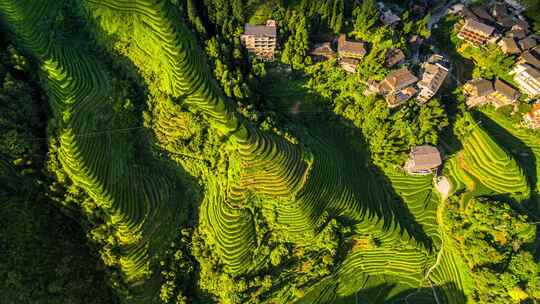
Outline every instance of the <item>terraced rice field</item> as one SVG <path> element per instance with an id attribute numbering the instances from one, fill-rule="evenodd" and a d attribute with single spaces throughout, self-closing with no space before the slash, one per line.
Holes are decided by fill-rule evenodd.
<path id="1" fill-rule="evenodd" d="M 182 202 L 177 200 L 182 198 L 181 186 L 175 173 L 168 170 L 157 161 L 136 159 L 129 151 L 133 151 L 129 133 L 115 133 L 114 137 L 103 130 L 132 127 L 115 120 L 110 100 L 113 90 L 107 68 L 90 53 L 83 42 L 85 38 L 73 32 L 66 32 L 56 29 L 55 35 L 65 35 L 66 40 L 50 41 L 55 37 L 43 28 L 54 28 L 52 23 L 61 9 L 55 1 L 0 1 L 0 9 L 4 18 L 9 22 L 21 45 L 39 62 L 52 108 L 58 121 L 59 157 L 64 168 L 74 183 L 85 190 L 105 212 L 107 219 L 116 229 L 115 236 L 118 243 L 118 266 L 126 282 L 132 287 L 146 282 L 150 285 L 155 284 L 155 280 L 149 278 L 154 261 L 151 257 L 158 256 L 176 228 L 177 211 Z M 134 300 L 146 301 L 152 294 L 143 293 L 134 296 Z M 78 42 L 73 45 L 63 41 Z"/>
<path id="2" fill-rule="evenodd" d="M 516 160 L 505 151 L 476 123 L 470 117 L 466 119 L 470 122 L 470 126 L 468 127 L 467 136 L 463 143 L 463 152 L 456 156 L 455 160 L 460 168 L 450 166 L 452 173 L 456 176 L 452 179 L 459 185 L 463 183 L 477 188 L 486 188 L 494 194 L 500 194 L 507 195 L 519 201 L 526 199 L 530 196 L 530 190 L 527 179 Z M 481 185 L 476 185 L 470 180 L 475 180 Z M 462 173 L 466 172 L 469 176 Z"/>
<path id="3" fill-rule="evenodd" d="M 145 77 L 155 85 L 151 94 L 166 96 L 158 101 L 184 103 L 204 115 L 213 131 L 220 135 L 227 160 L 226 173 L 210 172 L 198 164 L 205 192 L 199 211 L 198 224 L 208 228 L 205 235 L 227 273 L 236 276 L 256 272 L 255 254 L 258 244 L 254 210 L 248 207 L 252 196 L 261 201 L 265 212 L 276 212 L 277 222 L 288 231 L 289 243 L 314 234 L 329 219 L 347 219 L 356 236 L 370 236 L 376 243 L 364 248 L 350 250 L 344 260 L 331 275 L 309 290 L 302 303 L 344 302 L 356 297 L 371 297 L 392 303 L 433 303 L 434 299 L 450 303 L 464 303 L 469 283 L 463 264 L 450 239 L 441 231 L 441 199 L 434 189 L 431 176 L 409 176 L 397 171 L 383 171 L 371 164 L 363 142 L 347 127 L 331 123 L 322 127 L 318 118 L 301 117 L 303 127 L 297 134 L 302 144 L 294 144 L 275 134 L 261 131 L 241 117 L 211 78 L 209 69 L 194 38 L 165 0 L 84 0 L 84 8 L 98 26 L 93 30 L 111 34 L 126 30 L 115 43 L 134 46 L 123 53 Z M 146 153 L 135 153 L 135 134 L 130 132 L 110 134 L 106 130 L 140 128 L 123 121 L 115 115 L 113 102 L 116 92 L 112 79 L 113 71 L 91 51 L 86 34 L 60 28 L 52 22 L 63 10 L 56 1 L 0 0 L 0 10 L 19 43 L 38 62 L 56 121 L 61 165 L 72 180 L 96 201 L 105 214 L 107 222 L 113 227 L 121 276 L 136 293 L 126 298 L 130 302 L 147 303 L 159 293 L 159 276 L 151 273 L 164 248 L 171 240 L 178 227 L 184 189 L 178 172 Z M 518 162 L 471 120 L 463 151 L 448 161 L 446 166 L 455 190 L 468 190 L 471 194 L 486 193 L 506 195 L 520 201 L 529 197 L 530 169 L 523 173 Z M 538 141 L 523 135 L 517 130 L 508 127 L 509 132 L 529 144 L 535 155 L 540 156 Z M 275 90 L 268 98 L 287 99 L 299 92 L 289 89 L 283 91 Z M 174 129 L 175 123 L 160 121 L 170 129 Z M 169 137 L 179 134 L 165 132 L 158 136 Z"/>

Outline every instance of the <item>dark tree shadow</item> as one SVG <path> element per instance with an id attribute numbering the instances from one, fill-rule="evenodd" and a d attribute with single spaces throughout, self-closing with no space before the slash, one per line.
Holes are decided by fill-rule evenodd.
<path id="1" fill-rule="evenodd" d="M 417 288 L 412 288 L 400 291 L 396 294 L 393 294 L 393 290 L 398 286 L 394 283 L 384 283 L 379 285 L 361 290 L 353 294 L 346 297 L 336 299 L 332 304 L 413 304 L 448 303 L 447 294 L 451 294 L 453 302 L 466 303 L 466 298 L 464 293 L 456 287 L 453 283 L 449 284 L 439 285 L 431 287 Z M 451 291 L 451 293 L 444 292 L 446 291 Z"/>
<path id="2" fill-rule="evenodd" d="M 531 197 L 523 203 L 519 204 L 507 196 L 503 195 L 500 198 L 515 205 L 519 205 L 521 209 L 524 208 L 535 217 L 538 217 L 539 212 L 540 212 L 538 204 L 540 199 L 536 190 L 536 186 L 538 181 L 536 163 L 536 157 L 533 150 L 518 138 L 514 136 L 482 112 L 474 111 L 473 115 L 475 119 L 480 121 L 483 129 L 508 153 L 517 161 L 524 174 L 531 189 Z"/>
<path id="3" fill-rule="evenodd" d="M 330 102 L 325 100 L 322 96 L 309 91 L 300 84 L 294 81 L 289 81 L 286 87 L 286 93 L 296 100 L 284 101 L 292 104 L 283 104 L 282 96 L 270 101 L 277 114 L 279 122 L 301 139 L 299 141 L 315 154 L 315 165 L 317 165 L 317 159 L 332 162 L 332 166 L 336 166 L 340 176 L 327 177 L 336 179 L 343 185 L 342 189 L 352 190 L 359 207 L 352 209 L 364 220 L 373 220 L 378 223 L 382 221 L 382 231 L 399 230 L 402 236 L 406 234 L 429 251 L 433 248 L 433 240 L 427 235 L 422 226 L 415 218 L 404 201 L 392 186 L 391 182 L 381 169 L 372 163 L 368 144 L 359 129 L 350 122 L 335 114 L 329 106 Z M 351 217 L 347 210 L 329 207 L 317 210 L 314 218 L 326 211 L 334 218 L 342 218 Z M 307 110 L 291 111 L 290 107 L 303 100 L 309 100 L 312 104 L 306 106 Z M 319 197 L 320 201 L 329 201 L 342 193 L 333 193 L 328 190 L 324 197 Z M 267 92 L 271 96 L 276 92 Z M 309 187 L 310 179 L 305 186 Z"/>

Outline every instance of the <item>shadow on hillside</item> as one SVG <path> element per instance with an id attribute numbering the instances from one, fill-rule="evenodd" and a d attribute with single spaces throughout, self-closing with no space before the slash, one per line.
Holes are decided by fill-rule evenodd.
<path id="1" fill-rule="evenodd" d="M 482 112 L 474 111 L 473 114 L 476 119 L 480 121 L 482 127 L 499 145 L 517 161 L 525 176 L 531 189 L 531 197 L 526 202 L 519 204 L 508 197 L 503 196 L 500 198 L 525 208 L 536 216 L 539 214 L 538 202 L 540 198 L 535 190 L 538 181 L 536 163 L 536 156 L 531 148 L 518 138 L 514 136 Z"/>
<path id="2" fill-rule="evenodd" d="M 402 236 L 406 233 L 427 249 L 432 250 L 433 241 L 425 232 L 421 224 L 417 221 L 401 197 L 395 191 L 390 181 L 383 171 L 371 162 L 369 148 L 360 130 L 328 108 L 330 101 L 324 101 L 323 97 L 310 92 L 294 81 L 288 81 L 280 87 L 275 85 L 276 80 L 266 95 L 274 96 L 278 94 L 278 99 L 294 99 L 285 101 L 291 104 L 284 104 L 275 100 L 271 103 L 278 109 L 283 123 L 299 137 L 301 142 L 314 152 L 315 156 L 335 164 L 340 164 L 338 182 L 348 185 L 341 188 L 346 189 L 352 188 L 361 208 L 355 210 L 359 217 L 378 222 L 382 220 L 383 231 L 398 230 Z M 351 220 L 344 210 L 333 210 L 328 208 L 319 212 L 327 211 L 331 217 L 340 218 L 346 222 Z M 299 102 L 310 103 L 302 106 L 308 110 L 289 111 L 290 107 L 295 107 Z M 325 148 L 325 153 L 313 151 L 315 146 Z M 284 90 L 286 97 L 275 92 L 280 89 Z"/>
<path id="3" fill-rule="evenodd" d="M 373 287 L 364 289 L 363 289 L 349 296 L 336 299 L 332 304 L 410 304 L 414 303 L 418 304 L 425 303 L 439 303 L 440 300 L 443 303 L 447 303 L 445 290 L 451 292 L 453 303 L 466 303 L 466 298 L 464 293 L 458 289 L 456 287 L 453 283 L 449 284 L 420 288 L 412 288 L 401 291 L 397 294 L 393 294 L 393 290 L 398 286 L 394 283 L 384 283 Z"/>
<path id="4" fill-rule="evenodd" d="M 89 23 L 81 26 L 81 35 L 87 35 L 89 39 L 85 40 L 85 47 L 92 51 L 107 69 L 113 80 L 121 84 L 121 88 L 130 91 L 129 96 L 134 105 L 133 114 L 137 118 L 128 122 L 130 131 L 127 137 L 135 144 L 134 155 L 130 161 L 132 167 L 145 168 L 147 176 L 142 176 L 136 181 L 143 190 L 145 183 L 149 182 L 149 176 L 157 176 L 162 177 L 168 182 L 160 186 L 168 189 L 151 189 L 168 195 L 159 197 L 164 206 L 149 206 L 154 209 L 148 214 L 154 214 L 155 227 L 149 241 L 153 244 L 150 248 L 157 248 L 155 255 L 165 259 L 170 258 L 157 251 L 176 250 L 181 251 L 193 265 L 195 269 L 192 275 L 186 275 L 178 288 L 186 295 L 204 303 L 211 303 L 211 297 L 204 291 L 199 290 L 197 286 L 199 271 L 199 266 L 198 262 L 187 248 L 191 247 L 191 234 L 186 242 L 182 241 L 180 230 L 186 228 L 191 228 L 197 226 L 199 207 L 204 199 L 204 194 L 195 176 L 191 175 L 182 165 L 170 158 L 167 152 L 160 148 L 155 133 L 143 124 L 143 114 L 148 108 L 148 101 L 150 97 L 150 91 L 146 82 L 136 66 L 128 57 L 115 51 L 112 42 L 108 45 L 103 45 L 94 40 L 94 35 L 104 35 L 95 24 Z M 164 269 L 169 270 L 157 264 L 158 260 L 154 258 L 152 267 L 154 272 L 153 277 L 144 283 L 152 288 L 158 281 L 160 285 L 163 277 L 160 271 Z M 143 290 L 143 285 L 139 285 L 139 289 Z M 175 243 L 174 248 L 168 247 Z"/>

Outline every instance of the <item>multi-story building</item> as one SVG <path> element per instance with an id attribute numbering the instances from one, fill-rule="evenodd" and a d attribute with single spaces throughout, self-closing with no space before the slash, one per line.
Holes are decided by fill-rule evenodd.
<path id="1" fill-rule="evenodd" d="M 484 79 L 475 79 L 466 83 L 463 87 L 463 91 L 467 98 L 466 101 L 467 106 L 470 107 L 480 106 L 485 104 L 489 102 L 489 97 L 494 91 L 492 82 Z"/>
<path id="2" fill-rule="evenodd" d="M 511 73 L 514 74 L 514 79 L 519 86 L 525 93 L 531 97 L 535 96 L 540 95 L 540 71 L 532 66 L 528 64 L 522 63 L 524 64 L 517 64 L 514 68 Z"/>
<path id="3" fill-rule="evenodd" d="M 501 80 L 497 79 L 494 84 L 494 90 L 489 96 L 490 101 L 492 105 L 493 105 L 497 108 L 504 106 L 515 104 L 520 96 L 519 92 L 509 85 Z"/>
<path id="4" fill-rule="evenodd" d="M 413 85 L 418 81 L 418 78 L 413 74 L 405 67 L 398 69 L 393 71 L 388 74 L 386 78 L 382 81 L 379 87 L 379 91 L 381 94 L 386 95 L 386 99 L 390 107 L 394 107 L 398 106 L 402 103 L 413 97 L 417 92 Z"/>
<path id="5" fill-rule="evenodd" d="M 274 59 L 274 55 L 277 45 L 277 28 L 275 20 L 267 20 L 266 25 L 254 25 L 246 24 L 244 33 L 241 37 L 241 41 L 244 46 L 250 54 L 254 55 L 259 58 L 270 60 Z"/>
<path id="6" fill-rule="evenodd" d="M 440 88 L 445 80 L 448 74 L 448 69 L 439 63 L 438 62 L 432 63 L 428 62 L 423 65 L 423 72 L 421 80 L 417 84 L 420 90 L 418 98 L 417 98 L 419 102 L 425 102 L 432 98 L 437 92 Z"/>
<path id="7" fill-rule="evenodd" d="M 495 28 L 480 22 L 473 19 L 467 19 L 458 34 L 458 37 L 467 41 L 476 46 L 482 45 L 486 43 L 493 35 L 495 31 Z"/>
<path id="8" fill-rule="evenodd" d="M 355 73 L 357 63 L 364 57 L 366 53 L 365 43 L 360 41 L 348 41 L 345 34 L 341 34 L 338 39 L 338 52 L 340 59 L 340 63 L 344 70 L 351 73 Z"/>

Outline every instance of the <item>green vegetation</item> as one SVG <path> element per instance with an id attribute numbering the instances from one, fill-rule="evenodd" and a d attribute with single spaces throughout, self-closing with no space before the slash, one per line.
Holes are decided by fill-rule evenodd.
<path id="1" fill-rule="evenodd" d="M 526 200 L 530 195 L 530 190 L 526 178 L 517 162 L 507 153 L 484 131 L 477 124 L 470 115 L 467 115 L 459 121 L 456 133 L 462 137 L 463 152 L 457 155 L 456 160 L 460 169 L 453 169 L 452 172 L 458 174 L 454 180 L 461 180 L 472 191 L 492 193 L 493 194 L 504 194 L 518 201 Z M 484 192 L 481 188 L 486 188 Z"/>
<path id="2" fill-rule="evenodd" d="M 385 3 L 402 19 L 398 27 L 383 26 L 376 1 L 332 0 L 328 1 L 190 0 L 73 0 L 61 1 L 0 0 L 0 19 L 13 43 L 25 56 L 8 46 L 1 53 L 1 129 L 0 179 L 5 182 L 0 194 L 4 201 L 0 237 L 7 242 L 2 291 L 11 302 L 182 303 L 430 303 L 504 303 L 535 302 L 540 296 L 537 257 L 538 239 L 534 225 L 538 212 L 536 135 L 499 122 L 505 120 L 490 112 L 470 114 L 454 103 L 460 92 L 445 93 L 420 106 L 414 98 L 397 108 L 389 108 L 383 96 L 364 94 L 369 80 L 383 80 L 389 72 L 384 60 L 390 48 L 400 48 L 411 58 L 427 51 L 410 43 L 411 38 L 434 39 L 449 36 L 455 20 L 447 20 L 442 30 L 433 34 L 428 27 L 432 12 L 407 9 L 415 3 Z M 367 42 L 368 52 L 353 74 L 346 74 L 335 59 L 314 63 L 307 54 L 312 43 L 331 40 L 339 33 Z M 270 18 L 277 21 L 279 49 L 274 62 L 264 62 L 248 54 L 239 41 L 246 21 L 261 24 Z M 446 189 L 438 174 L 408 175 L 402 170 L 412 146 L 431 144 L 448 153 L 442 173 L 450 182 Z M 489 48 L 462 52 L 475 63 L 475 75 L 505 78 L 513 60 Z M 413 72 L 419 72 L 415 58 L 406 63 Z M 533 152 L 524 156 L 518 152 L 525 147 Z"/>
<path id="3" fill-rule="evenodd" d="M 82 226 L 68 216 L 61 213 L 54 200 L 59 199 L 70 199 L 66 197 L 56 197 L 46 188 L 50 180 L 43 172 L 45 151 L 45 125 L 43 120 L 42 95 L 33 79 L 27 59 L 12 46 L 3 44 L 0 51 L 0 125 L 3 132 L 0 138 L 0 199 L 0 222 L 1 255 L 0 264 L 0 289 L 3 303 L 81 303 L 86 302 L 115 303 L 117 299 L 105 282 L 105 268 L 95 255 L 95 248 L 88 247 Z M 81 216 L 73 211 L 72 216 Z"/>
<path id="4" fill-rule="evenodd" d="M 520 303 L 525 300 L 531 300 L 539 297 L 540 287 L 540 278 L 537 265 L 531 252 L 535 236 L 535 227 L 528 223 L 528 218 L 512 209 L 508 203 L 501 202 L 486 198 L 479 198 L 470 202 L 465 210 L 461 209 L 457 199 L 451 201 L 448 205 L 445 222 L 451 223 L 448 231 L 456 242 L 470 271 L 475 287 L 472 296 L 473 301 L 481 303 Z"/>

